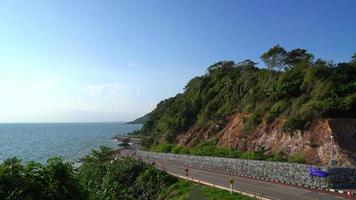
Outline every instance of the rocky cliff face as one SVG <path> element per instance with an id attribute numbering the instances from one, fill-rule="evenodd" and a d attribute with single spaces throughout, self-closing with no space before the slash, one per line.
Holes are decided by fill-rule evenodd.
<path id="1" fill-rule="evenodd" d="M 177 141 L 179 145 L 187 146 L 191 146 L 200 141 L 215 137 L 217 140 L 217 144 L 225 147 L 229 147 L 245 151 L 252 151 L 256 150 L 258 146 L 264 147 L 266 150 L 274 153 L 282 151 L 289 155 L 297 153 L 301 153 L 305 156 L 307 163 L 328 165 L 331 161 L 332 153 L 332 142 L 334 146 L 334 158 L 339 165 L 356 165 L 356 119 L 322 119 L 313 121 L 306 130 L 287 133 L 282 130 L 284 119 L 278 119 L 271 123 L 262 122 L 257 128 L 248 131 L 244 129 L 249 114 L 243 113 L 239 113 L 230 116 L 227 122 L 224 126 L 213 126 L 209 128 L 201 128 L 194 126 L 186 133 L 178 137 Z"/>

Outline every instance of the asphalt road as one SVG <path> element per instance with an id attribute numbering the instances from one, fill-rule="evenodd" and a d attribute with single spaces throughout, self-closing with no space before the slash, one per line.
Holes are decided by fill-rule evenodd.
<path id="1" fill-rule="evenodd" d="M 309 190 L 302 188 L 298 187 L 294 187 L 282 184 L 278 184 L 256 180 L 235 176 L 210 172 L 194 169 L 189 169 L 188 176 L 194 179 L 229 188 L 229 181 L 231 177 L 234 181 L 233 188 L 234 189 L 258 195 L 259 197 L 262 193 L 263 196 L 271 199 L 290 200 L 314 200 L 318 199 L 327 200 L 344 199 L 344 198 L 334 193 L 325 192 L 321 192 L 317 190 Z M 174 165 L 163 163 L 156 163 L 156 167 L 161 170 L 178 175 L 185 176 L 185 167 L 183 166 Z"/>
<path id="2" fill-rule="evenodd" d="M 229 188 L 229 181 L 231 177 L 234 180 L 233 189 L 257 195 L 258 196 L 262 195 L 267 198 L 271 199 L 282 200 L 334 200 L 347 199 L 346 195 L 333 192 L 322 191 L 317 189 L 312 189 L 295 186 L 284 184 L 242 177 L 231 175 L 229 175 L 189 168 L 188 177 L 197 180 L 220 186 Z M 155 166 L 159 169 L 175 175 L 185 176 L 185 171 L 186 167 L 179 164 L 174 164 L 174 165 L 161 162 L 155 160 Z M 136 151 L 127 149 L 122 151 L 122 155 L 131 155 Z M 152 161 L 148 160 L 144 160 L 145 162 L 152 163 Z"/>

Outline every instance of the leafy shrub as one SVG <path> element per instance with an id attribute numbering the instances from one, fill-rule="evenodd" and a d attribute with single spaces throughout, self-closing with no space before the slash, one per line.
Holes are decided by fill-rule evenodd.
<path id="1" fill-rule="evenodd" d="M 164 143 L 165 144 L 160 144 L 154 147 L 152 150 L 157 152 L 161 152 L 168 153 L 172 152 L 172 149 L 176 146 L 172 144 L 168 144 Z"/>
<path id="2" fill-rule="evenodd" d="M 11 158 L 4 161 L 0 166 L 0 199 L 25 199 L 29 200 L 46 199 L 86 199 L 86 195 L 78 180 L 75 176 L 73 165 L 70 163 L 64 163 L 61 158 L 52 158 L 48 160 L 46 166 L 32 161 L 26 164 L 22 164 L 20 159 L 15 158 Z"/>
<path id="3" fill-rule="evenodd" d="M 106 148 L 101 148 L 100 150 L 94 151 L 83 159 L 83 163 L 80 169 L 78 176 L 80 182 L 84 187 L 90 199 L 106 200 L 117 199 L 135 199 L 140 200 L 153 199 L 157 199 L 159 194 L 165 188 L 175 183 L 177 179 L 144 163 L 129 157 L 124 158 L 120 160 L 111 161 L 108 155 L 112 155 L 113 152 L 108 153 Z"/>
<path id="4" fill-rule="evenodd" d="M 257 127 L 262 121 L 262 117 L 263 117 L 261 113 L 261 111 L 257 110 L 259 111 L 255 111 L 248 119 L 245 125 L 244 129 L 246 130 L 250 130 Z"/>
<path id="5" fill-rule="evenodd" d="M 242 153 L 240 158 L 242 159 L 257 160 L 257 156 L 256 156 L 255 152 L 247 151 Z"/>
<path id="6" fill-rule="evenodd" d="M 308 120 L 304 118 L 300 115 L 294 115 L 285 122 L 283 126 L 283 130 L 286 132 L 290 132 L 294 130 L 304 130 L 306 128 L 306 124 L 308 121 Z"/>
<path id="7" fill-rule="evenodd" d="M 287 162 L 288 160 L 288 159 L 284 152 L 279 152 L 275 154 L 272 154 L 268 155 L 266 160 L 270 161 L 281 162 Z"/>
<path id="8" fill-rule="evenodd" d="M 133 194 L 134 199 L 140 199 L 144 200 L 149 199 L 157 199 L 160 194 L 162 190 L 173 184 L 177 182 L 177 178 L 174 177 L 166 173 L 160 171 L 152 167 L 149 167 L 148 169 L 144 171 L 139 175 L 135 181 L 134 185 L 128 185 L 128 187 L 133 187 L 135 188 L 135 192 Z"/>
<path id="9" fill-rule="evenodd" d="M 306 161 L 306 160 L 303 154 L 299 153 L 293 155 L 289 157 L 288 158 L 288 162 L 295 163 L 305 163 Z"/>
<path id="10" fill-rule="evenodd" d="M 268 110 L 266 115 L 265 118 L 268 123 L 272 122 L 280 115 L 287 110 L 290 105 L 288 104 L 290 104 L 288 100 L 281 100 L 271 104 L 273 105 L 269 107 L 271 108 Z"/>
<path id="11" fill-rule="evenodd" d="M 150 149 L 154 142 L 154 140 L 152 136 L 146 136 L 142 138 L 140 142 L 142 148 L 145 149 Z"/>

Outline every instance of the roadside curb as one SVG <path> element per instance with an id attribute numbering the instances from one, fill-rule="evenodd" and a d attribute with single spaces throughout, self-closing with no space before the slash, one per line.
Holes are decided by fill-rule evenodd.
<path id="1" fill-rule="evenodd" d="M 346 190 L 332 189 L 326 189 L 327 191 L 332 192 L 338 193 L 341 194 L 348 194 L 349 191 L 350 193 L 350 190 Z M 355 192 L 351 191 L 352 194 L 355 194 L 353 193 Z"/>

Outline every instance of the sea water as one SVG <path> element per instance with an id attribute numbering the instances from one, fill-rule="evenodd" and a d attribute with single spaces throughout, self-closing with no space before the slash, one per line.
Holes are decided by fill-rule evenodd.
<path id="1" fill-rule="evenodd" d="M 49 157 L 60 156 L 65 160 L 75 162 L 82 157 L 91 152 L 92 149 L 98 149 L 102 145 L 108 146 L 112 148 L 117 148 L 117 143 L 111 139 L 113 136 L 133 131 L 138 129 L 142 126 L 138 124 L 112 123 L 23 123 L 19 124 L 13 123 L 7 124 L 0 124 L 0 163 L 4 160 L 10 157 L 17 157 L 25 161 L 33 160 L 38 162 L 45 163 Z"/>

